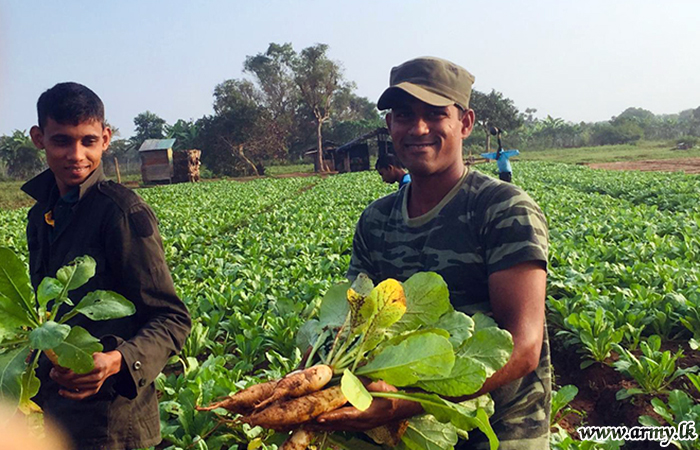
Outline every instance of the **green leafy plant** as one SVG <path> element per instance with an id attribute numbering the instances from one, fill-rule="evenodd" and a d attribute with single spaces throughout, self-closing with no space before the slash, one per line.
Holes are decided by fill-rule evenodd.
<path id="1" fill-rule="evenodd" d="M 616 344 L 620 342 L 624 335 L 624 329 L 614 329 L 611 323 L 606 320 L 602 309 L 597 309 L 593 317 L 588 312 L 575 313 L 571 314 L 566 320 L 569 330 L 562 330 L 557 334 L 565 334 L 568 338 L 568 344 L 581 344 L 577 351 L 590 359 L 584 360 L 581 364 L 582 369 L 587 367 L 596 362 L 604 363 L 610 355 Z"/>
<path id="2" fill-rule="evenodd" d="M 568 432 L 562 428 L 557 426 L 555 431 L 552 432 L 550 436 L 550 446 L 551 450 L 617 450 L 624 445 L 624 441 L 608 441 L 604 442 L 588 441 L 584 441 L 576 440 L 570 436 Z"/>
<path id="3" fill-rule="evenodd" d="M 336 408 L 347 402 L 361 410 L 366 410 L 376 398 L 392 398 L 419 402 L 427 414 L 406 423 L 409 433 L 392 432 L 392 446 L 402 441 L 409 448 L 423 448 L 422 444 L 413 440 L 430 440 L 430 448 L 451 448 L 456 442 L 457 436 L 466 436 L 469 431 L 477 428 L 484 432 L 494 450 L 499 443 L 487 419 L 493 412 L 493 403 L 488 395 L 460 403 L 451 402 L 441 396 L 456 397 L 473 394 L 479 390 L 485 381 L 508 361 L 513 345 L 510 333 L 497 327 L 492 319 L 478 314 L 472 317 L 454 310 L 450 303 L 447 285 L 437 273 L 423 272 L 414 275 L 403 284 L 393 279 L 384 280 L 376 286 L 366 275 L 360 274 L 352 285 L 343 284 L 330 288 L 319 306 L 318 318 L 307 321 L 297 334 L 298 349 L 309 349 L 305 365 L 309 380 L 318 379 L 310 373 L 328 373 L 324 382 L 281 405 L 275 401 L 289 394 L 285 386 L 297 386 L 297 381 L 287 382 L 301 373 L 296 372 L 274 384 L 274 394 L 263 394 L 262 385 L 255 386 L 242 395 L 255 395 L 257 405 L 250 414 L 234 405 L 242 396 L 202 409 L 203 411 L 221 407 L 243 414 L 241 422 L 273 429 L 289 429 L 301 426 L 315 417 L 307 412 L 322 408 Z M 369 392 L 360 380 L 360 376 L 375 380 L 382 380 L 399 388 L 419 388 L 424 392 Z M 316 439 L 318 448 L 324 449 L 331 444 L 345 448 L 342 437 L 322 432 Z M 369 433 L 379 443 L 387 442 Z M 309 434 L 299 429 L 294 434 Z M 436 427 L 444 431 L 434 434 Z"/>
<path id="4" fill-rule="evenodd" d="M 579 391 L 577 387 L 573 385 L 562 386 L 558 391 L 552 391 L 550 422 L 550 426 L 554 426 L 556 424 L 562 419 L 569 414 L 576 414 L 580 416 L 584 416 L 584 413 L 569 406 L 570 402 L 574 400 Z"/>
<path id="5" fill-rule="evenodd" d="M 641 355 L 638 357 L 619 345 L 615 347 L 621 358 L 612 365 L 620 372 L 633 378 L 640 388 L 622 389 L 615 396 L 619 400 L 638 394 L 653 394 L 662 393 L 674 381 L 681 376 L 698 371 L 697 365 L 686 369 L 676 368 L 676 362 L 684 356 L 681 348 L 674 354 L 669 351 L 660 352 L 661 338 L 657 335 L 651 335 L 647 341 L 640 344 Z"/>
<path id="6" fill-rule="evenodd" d="M 678 390 L 673 390 L 669 395 L 667 404 L 658 398 L 651 399 L 653 409 L 668 425 L 678 429 L 679 425 L 683 422 L 690 422 L 695 425 L 693 431 L 697 432 L 700 421 L 700 404 L 696 403 L 689 395 L 682 391 Z M 679 449 L 688 450 L 697 449 L 698 442 L 694 439 L 688 440 L 672 440 L 671 443 Z M 656 419 L 650 416 L 643 415 L 639 417 L 639 423 L 645 426 L 652 426 L 657 427 L 663 425 Z"/>
<path id="7" fill-rule="evenodd" d="M 112 291 L 94 291 L 87 294 L 76 305 L 68 296 L 70 292 L 84 285 L 95 274 L 96 262 L 89 256 L 79 257 L 57 271 L 56 277 L 45 277 L 34 294 L 25 265 L 13 251 L 0 246 L 0 259 L 3 263 L 0 269 L 0 350 L 0 400 L 11 401 L 26 413 L 41 410 L 31 399 L 39 391 L 40 381 L 35 374 L 40 354 L 44 352 L 55 365 L 70 369 L 77 373 L 87 373 L 93 369 L 93 353 L 102 351 L 103 347 L 98 340 L 81 326 L 71 326 L 65 323 L 79 313 L 93 320 L 108 320 L 129 316 L 135 312 L 135 306 L 122 296 Z M 59 309 L 63 303 L 72 307 L 59 317 Z"/>

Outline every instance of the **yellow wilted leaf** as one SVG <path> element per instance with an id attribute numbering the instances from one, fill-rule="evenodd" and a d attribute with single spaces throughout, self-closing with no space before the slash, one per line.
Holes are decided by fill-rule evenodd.
<path id="1" fill-rule="evenodd" d="M 384 329 L 389 327 L 399 320 L 404 314 L 406 310 L 406 299 L 403 287 L 401 283 L 394 279 L 386 279 L 374 288 L 367 299 L 373 299 L 376 304 L 377 312 L 373 327 L 376 329 Z"/>

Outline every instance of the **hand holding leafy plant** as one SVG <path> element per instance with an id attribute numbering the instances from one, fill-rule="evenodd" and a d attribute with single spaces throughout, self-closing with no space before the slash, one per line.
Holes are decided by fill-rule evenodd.
<path id="1" fill-rule="evenodd" d="M 93 353 L 103 351 L 100 341 L 80 326 L 70 326 L 66 322 L 78 314 L 82 314 L 93 320 L 110 320 L 132 315 L 135 311 L 134 305 L 122 296 L 112 291 L 94 291 L 89 293 L 75 305 L 68 296 L 69 292 L 83 286 L 95 273 L 96 264 L 93 258 L 86 256 L 79 257 L 58 270 L 55 278 L 45 277 L 34 294 L 25 264 L 9 249 L 0 247 L 0 296 L 0 376 L 0 400 L 12 401 L 25 413 L 41 410 L 30 398 L 38 393 L 40 381 L 35 374 L 41 352 L 45 352 L 54 365 L 69 369 L 79 374 L 90 372 L 93 368 Z M 64 304 L 74 307 L 59 317 L 59 308 Z"/>
<path id="2" fill-rule="evenodd" d="M 283 431 L 305 429 L 304 433 L 294 433 L 284 448 L 307 448 L 292 446 L 293 442 L 314 442 L 320 450 L 332 445 L 342 448 L 379 448 L 353 438 L 348 441 L 341 435 L 325 433 L 309 437 L 309 431 L 316 427 L 315 419 L 322 414 L 339 408 L 347 402 L 363 412 L 377 397 L 419 402 L 426 414 L 396 425 L 398 436 L 377 441 L 377 432 L 368 433 L 376 442 L 394 446 L 398 444 L 410 448 L 452 448 L 457 441 L 457 436 L 466 436 L 471 429 L 480 428 L 489 438 L 492 449 L 497 447 L 497 439 L 487 420 L 493 412 L 493 403 L 487 395 L 460 404 L 449 401 L 440 396 L 458 397 L 476 394 L 487 378 L 508 362 L 512 349 L 512 338 L 508 332 L 498 328 L 493 320 L 483 315 L 468 316 L 452 308 L 446 283 L 437 273 L 421 272 L 402 283 L 389 278 L 376 286 L 362 273 L 352 285 L 344 284 L 331 288 L 321 303 L 318 318 L 307 321 L 297 333 L 297 344 L 300 349 L 310 348 L 305 371 L 292 373 L 275 384 L 270 395 L 267 384 L 256 385 L 231 397 L 220 405 L 232 404 L 256 391 L 259 395 L 244 408 L 236 407 L 233 411 L 244 414 L 240 421 L 250 424 Z M 321 371 L 332 376 L 304 395 L 295 395 L 286 386 L 295 384 L 284 380 L 292 376 L 308 381 L 307 371 Z M 381 380 L 400 388 L 420 389 L 425 392 L 369 392 L 360 380 L 360 375 L 374 381 Z"/>

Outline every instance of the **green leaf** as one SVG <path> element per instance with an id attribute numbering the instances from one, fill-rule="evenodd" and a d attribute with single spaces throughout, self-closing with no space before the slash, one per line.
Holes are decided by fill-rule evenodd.
<path id="1" fill-rule="evenodd" d="M 98 340 L 82 327 L 77 326 L 73 326 L 69 334 L 64 341 L 57 347 L 54 350 L 58 357 L 59 364 L 63 367 L 70 369 L 79 374 L 83 374 L 92 371 L 94 367 L 93 358 L 93 353 L 102 351 L 103 347 Z"/>
<path id="2" fill-rule="evenodd" d="M 470 358 L 465 358 L 457 357 L 450 373 L 446 376 L 424 377 L 415 386 L 424 390 L 441 395 L 454 397 L 473 394 L 479 390 L 483 385 L 487 377 L 484 365 Z"/>
<path id="3" fill-rule="evenodd" d="M 363 273 L 359 273 L 357 277 L 352 283 L 350 289 L 360 296 L 365 297 L 369 295 L 374 288 L 374 284 L 367 274 Z"/>
<path id="4" fill-rule="evenodd" d="M 0 355 L 0 402 L 17 405 L 21 396 L 22 390 L 22 382 L 21 377 L 27 366 L 26 360 L 31 350 L 26 346 L 7 351 Z"/>
<path id="5" fill-rule="evenodd" d="M 510 357 L 513 348 L 512 337 L 508 331 L 495 327 L 489 327 L 480 329 L 457 350 L 457 358 L 469 358 L 484 366 L 487 379 L 506 364 Z"/>
<path id="6" fill-rule="evenodd" d="M 498 327 L 498 325 L 494 319 L 482 313 L 476 313 L 471 317 L 474 322 L 474 332 L 487 328 Z"/>
<path id="7" fill-rule="evenodd" d="M 63 284 L 66 291 L 70 291 L 76 289 L 85 284 L 88 280 L 94 276 L 96 267 L 96 263 L 94 259 L 88 255 L 77 257 L 77 258 L 57 271 L 56 278 Z"/>
<path id="8" fill-rule="evenodd" d="M 689 396 L 685 392 L 678 390 L 673 390 L 669 395 L 668 403 L 669 407 L 673 413 L 678 422 L 682 421 L 682 419 L 688 417 L 693 408 L 693 402 Z"/>
<path id="9" fill-rule="evenodd" d="M 360 380 L 348 369 L 345 369 L 341 381 L 341 389 L 344 395 L 351 404 L 360 411 L 365 411 L 372 404 L 372 397 Z"/>
<path id="10" fill-rule="evenodd" d="M 551 408 L 551 416 L 553 417 L 574 399 L 579 392 L 578 388 L 574 385 L 567 385 L 562 387 L 557 391 L 553 391 L 552 395 Z"/>
<path id="11" fill-rule="evenodd" d="M 328 434 L 328 441 L 338 448 L 344 450 L 381 450 L 384 448 L 357 438 L 345 436 L 338 433 Z"/>
<path id="12" fill-rule="evenodd" d="M 116 292 L 110 291 L 97 290 L 87 294 L 73 309 L 69 314 L 75 315 L 75 313 L 80 313 L 94 321 L 108 320 L 117 319 L 133 315 L 136 311 L 134 304 Z"/>
<path id="13" fill-rule="evenodd" d="M 32 364 L 28 365 L 21 377 L 21 395 L 19 401 L 19 408 L 23 413 L 28 414 L 32 412 L 40 412 L 41 408 L 37 405 L 31 399 L 38 394 L 40 386 L 40 381 L 36 375 L 35 371 L 37 362 L 33 361 Z"/>
<path id="14" fill-rule="evenodd" d="M 37 299 L 40 307 L 45 308 L 48 302 L 55 299 L 59 297 L 64 288 L 63 284 L 59 280 L 55 278 L 49 277 L 45 277 L 41 282 L 37 290 Z"/>
<path id="15" fill-rule="evenodd" d="M 373 379 L 381 379 L 395 386 L 410 386 L 426 376 L 436 375 L 450 372 L 455 361 L 454 351 L 448 339 L 435 333 L 424 333 L 410 336 L 396 345 L 385 347 L 366 365 L 356 370 L 356 374 L 368 376 Z"/>
<path id="16" fill-rule="evenodd" d="M 450 333 L 450 341 L 454 348 L 458 348 L 465 341 L 471 337 L 474 331 L 475 324 L 471 317 L 459 311 L 451 311 L 442 315 L 434 326 L 445 330 Z"/>
<path id="17" fill-rule="evenodd" d="M 310 319 L 301 326 L 297 332 L 296 337 L 296 345 L 300 350 L 305 351 L 315 343 L 321 332 L 321 326 L 319 321 L 315 319 Z"/>
<path id="18" fill-rule="evenodd" d="M 454 426 L 437 421 L 432 415 L 426 414 L 411 418 L 407 429 L 401 440 L 408 449 L 441 450 L 446 450 L 453 449 L 458 440 L 458 436 Z"/>
<path id="19" fill-rule="evenodd" d="M 432 272 L 418 272 L 403 283 L 406 299 L 406 311 L 402 318 L 391 329 L 393 335 L 409 330 L 414 330 L 422 326 L 432 326 L 446 312 L 452 309 L 449 299 L 449 291 L 447 285 L 439 274 Z"/>
<path id="20" fill-rule="evenodd" d="M 459 404 L 450 402 L 435 394 L 396 392 L 376 392 L 372 394 L 374 397 L 391 398 L 396 398 L 420 402 L 427 414 L 433 415 L 437 420 L 443 423 L 450 423 L 459 429 L 468 432 L 478 427 L 488 437 L 491 450 L 496 450 L 498 446 L 498 441 L 494 432 L 489 423 L 487 411 L 476 402 L 472 402 L 468 404 Z"/>
<path id="21" fill-rule="evenodd" d="M 319 311 L 319 321 L 322 327 L 339 327 L 343 325 L 349 312 L 349 305 L 346 297 L 349 286 L 349 283 L 342 283 L 331 287 L 325 295 L 321 303 Z"/>
<path id="22" fill-rule="evenodd" d="M 643 415 L 638 418 L 638 422 L 642 425 L 645 426 L 656 427 L 661 426 L 661 423 L 657 420 L 653 418 L 650 416 Z"/>
<path id="23" fill-rule="evenodd" d="M 25 311 L 24 317 L 34 317 L 31 313 L 35 308 L 35 301 L 34 294 L 26 266 L 13 251 L 5 247 L 0 247 L 0 260 L 2 263 L 0 266 L 0 299 L 3 299 L 1 309 L 9 311 L 13 317 L 19 318 L 23 317 L 15 311 L 15 309 L 20 308 Z"/>
<path id="24" fill-rule="evenodd" d="M 44 351 L 58 347 L 64 341 L 71 331 L 71 327 L 67 325 L 57 323 L 53 321 L 47 321 L 38 328 L 34 329 L 29 335 L 29 341 L 32 348 Z"/>
<path id="25" fill-rule="evenodd" d="M 22 327 L 32 327 L 36 325 L 27 311 L 23 303 L 17 303 L 11 299 L 0 293 L 0 317 L 2 318 L 0 321 L 0 340 L 13 336 L 19 332 Z"/>

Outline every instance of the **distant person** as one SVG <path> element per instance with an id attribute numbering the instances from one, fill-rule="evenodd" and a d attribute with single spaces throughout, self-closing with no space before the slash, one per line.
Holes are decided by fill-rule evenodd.
<path id="1" fill-rule="evenodd" d="M 58 423 L 73 441 L 76 450 L 147 448 L 161 442 L 159 407 L 154 381 L 172 355 L 180 351 L 190 331 L 191 321 L 186 307 L 177 295 L 165 257 L 156 217 L 150 207 L 134 192 L 105 178 L 101 158 L 109 146 L 112 132 L 105 124 L 104 105 L 94 92 L 81 84 L 69 82 L 56 85 L 42 94 L 37 102 L 38 124 L 29 130 L 35 147 L 44 150 L 49 168 L 25 184 L 21 189 L 37 201 L 28 214 L 27 238 L 33 288 L 37 289 L 43 278 L 56 275 L 58 269 L 79 256 L 89 255 L 97 262 L 96 273 L 87 283 L 71 292 L 71 298 L 79 299 L 89 292 L 100 290 L 114 290 L 135 304 L 135 315 L 115 320 L 93 321 L 83 315 L 74 316 L 67 323 L 72 326 L 80 326 L 102 341 L 103 351 L 93 353 L 94 371 L 80 375 L 64 368 L 56 367 L 42 354 L 37 372 L 42 385 L 35 400 L 48 416 Z"/>
<path id="2" fill-rule="evenodd" d="M 511 150 L 503 150 L 501 139 L 501 130 L 495 127 L 491 127 L 490 133 L 497 136 L 499 148 L 496 152 L 482 153 L 481 156 L 488 159 L 496 160 L 499 172 L 499 179 L 508 182 L 512 182 L 512 168 L 508 158 L 519 155 L 520 153 L 517 149 Z"/>
<path id="3" fill-rule="evenodd" d="M 406 172 L 398 158 L 394 155 L 390 154 L 386 154 L 378 158 L 375 167 L 385 183 L 391 184 L 395 183 L 399 183 L 399 189 L 410 182 L 411 178 L 410 174 Z"/>

